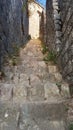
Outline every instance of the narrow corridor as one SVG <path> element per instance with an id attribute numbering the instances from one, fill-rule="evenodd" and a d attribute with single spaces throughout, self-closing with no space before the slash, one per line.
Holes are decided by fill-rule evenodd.
<path id="1" fill-rule="evenodd" d="M 0 83 L 0 109 L 0 130 L 54 130 L 65 130 L 66 124 L 65 119 L 66 113 L 65 109 L 64 102 L 66 98 L 69 98 L 69 91 L 68 84 L 65 83 L 62 79 L 62 77 L 58 70 L 57 66 L 50 63 L 50 61 L 47 65 L 43 60 L 44 55 L 42 53 L 42 48 L 41 41 L 37 39 L 38 40 L 30 40 L 27 45 L 23 48 L 21 48 L 20 55 L 20 60 L 18 65 L 16 66 L 6 66 L 4 69 L 6 77 Z M 61 93 L 57 83 L 61 82 Z"/>

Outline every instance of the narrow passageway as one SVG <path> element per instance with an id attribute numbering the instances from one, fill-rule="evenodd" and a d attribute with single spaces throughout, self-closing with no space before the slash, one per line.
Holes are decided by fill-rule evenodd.
<path id="1" fill-rule="evenodd" d="M 64 82 L 63 81 L 61 76 L 58 70 L 56 65 L 46 64 L 43 60 L 44 55 L 42 53 L 42 47 L 41 42 L 38 38 L 37 40 L 30 40 L 27 45 L 23 48 L 21 49 L 20 54 L 20 63 L 14 67 L 15 66 L 6 66 L 5 69 L 4 67 L 6 76 L 5 79 L 0 82 L 0 100 L 0 130 L 54 130 L 65 130 L 66 125 L 65 118 L 66 111 L 63 103 L 66 98 L 69 97 L 69 92 L 68 85 Z M 58 85 L 57 85 L 60 81 L 61 83 L 61 93 Z"/>
<path id="2" fill-rule="evenodd" d="M 37 100 L 46 100 L 52 98 L 57 98 L 55 99 L 61 98 L 61 95 L 64 96 L 70 96 L 68 95 L 67 95 L 68 89 L 67 85 L 63 83 L 62 78 L 62 76 L 60 74 L 56 65 L 49 64 L 47 65 L 43 59 L 44 59 L 44 55 L 42 53 L 42 48 L 41 41 L 37 39 L 38 40 L 30 40 L 25 47 L 21 49 L 20 54 L 20 63 L 14 67 L 15 66 L 10 66 L 10 69 L 7 65 L 5 68 L 5 75 L 6 75 L 5 79 L 5 83 L 8 84 L 12 84 L 11 87 L 7 88 L 9 89 L 9 94 L 12 90 L 13 92 L 13 99 L 16 98 L 18 99 L 16 100 L 30 100 L 28 101 Z M 62 91 L 67 91 L 66 93 L 61 92 L 63 93 L 60 94 L 59 91 L 59 89 L 56 83 L 61 82 L 63 84 L 62 89 L 64 89 L 63 87 L 66 85 L 66 90 L 62 90 Z M 6 100 L 7 98 L 11 98 L 9 96 L 5 97 L 5 94 L 9 95 L 7 93 L 3 93 L 2 99 Z M 4 83 L 3 84 L 4 86 Z"/>
<path id="3" fill-rule="evenodd" d="M 73 130 L 73 25 L 72 27 L 73 19 L 73 4 L 72 0 L 27 0 L 1 0 L 0 3 L 0 130 Z"/>

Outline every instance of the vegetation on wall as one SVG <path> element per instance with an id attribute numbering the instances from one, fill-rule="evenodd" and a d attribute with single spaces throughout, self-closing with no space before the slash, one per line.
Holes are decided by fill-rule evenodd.
<path id="1" fill-rule="evenodd" d="M 55 64 L 56 64 L 57 60 L 57 54 L 52 50 L 53 51 L 49 51 L 48 47 L 44 44 L 42 44 L 42 52 L 44 55 L 44 59 L 43 60 L 47 63 L 50 61 Z"/>
<path id="2" fill-rule="evenodd" d="M 55 64 L 57 63 L 57 58 L 56 60 L 57 57 L 55 52 L 53 51 L 49 51 L 44 58 L 44 60 L 46 63 L 50 61 Z"/>
<path id="3" fill-rule="evenodd" d="M 72 122 L 69 126 L 69 130 L 73 130 L 73 124 Z"/>
<path id="4" fill-rule="evenodd" d="M 19 45 L 18 47 L 15 43 L 13 46 L 13 53 L 9 55 L 9 59 L 11 60 L 9 60 L 11 65 L 15 66 L 16 65 L 17 65 L 19 57 L 20 50 Z"/>
<path id="5" fill-rule="evenodd" d="M 47 53 L 48 49 L 48 47 L 44 44 L 42 44 L 42 53 L 45 54 Z"/>

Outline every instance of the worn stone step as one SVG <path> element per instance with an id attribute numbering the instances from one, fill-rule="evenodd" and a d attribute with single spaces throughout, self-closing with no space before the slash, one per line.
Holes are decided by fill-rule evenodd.
<path id="1" fill-rule="evenodd" d="M 6 102 L 4 103 L 0 102 L 0 130 L 54 130 L 52 129 L 57 130 L 67 130 L 66 127 L 67 127 L 66 124 L 66 112 L 67 112 L 65 107 L 63 103 L 64 102 L 53 102 L 55 101 L 51 102 L 52 101 L 48 102 L 41 101 L 39 102 L 25 102 L 22 104 L 21 102 L 21 105 L 13 102 Z"/>
<path id="2" fill-rule="evenodd" d="M 55 65 L 48 64 L 50 65 L 47 66 L 48 68 L 49 73 L 54 73 L 58 72 L 58 67 Z"/>
<path id="3" fill-rule="evenodd" d="M 65 116 L 66 112 L 65 107 L 62 102 L 34 102 L 30 103 L 30 102 L 28 103 L 24 103 L 21 107 L 21 111 L 20 116 L 21 118 L 19 126 L 20 129 L 24 130 L 28 129 L 26 130 L 54 130 L 52 129 L 57 130 L 65 130 L 66 125 L 66 121 Z"/>
<path id="4" fill-rule="evenodd" d="M 34 117 L 38 118 L 42 118 L 50 120 L 56 120 L 54 119 L 59 120 L 60 120 L 64 119 L 65 115 L 65 107 L 63 102 L 61 101 L 55 102 L 57 101 L 49 101 L 51 102 L 45 101 L 39 101 L 41 102 L 35 101 L 36 102 L 32 101 L 34 102 L 25 102 L 21 105 L 21 109 L 22 113 L 26 113 L 28 115 L 29 113 L 30 116 L 36 118 Z M 23 115 L 24 117 L 24 114 Z"/>
<path id="5" fill-rule="evenodd" d="M 0 83 L 0 100 L 8 100 L 12 99 L 13 95 L 14 84 L 12 83 L 8 84 L 10 83 Z"/>
<path id="6" fill-rule="evenodd" d="M 67 83 L 63 83 L 55 82 L 54 83 L 49 81 L 46 81 L 45 85 L 44 83 L 44 89 L 45 93 L 44 98 L 45 96 L 46 100 L 49 100 L 51 98 L 58 98 L 56 99 L 61 98 L 69 98 L 70 96 L 69 87 Z"/>
<path id="7" fill-rule="evenodd" d="M 2 103 L 4 102 L 0 102 L 0 130 L 17 130 L 17 125 L 19 113 L 19 105 L 11 103 L 10 101 L 10 103 L 6 102 Z"/>
<path id="8" fill-rule="evenodd" d="M 3 100 L 8 100 L 12 99 L 16 100 L 15 99 L 20 101 L 22 100 L 35 101 L 54 100 L 52 99 L 56 100 L 54 99 L 58 100 L 62 98 L 69 98 L 70 96 L 68 84 L 64 83 L 63 82 L 59 88 L 58 84 L 57 86 L 55 82 L 54 83 L 46 80 L 43 83 L 40 79 L 40 78 L 34 75 L 31 75 L 29 80 L 28 78 L 29 77 L 23 74 L 21 74 L 21 77 L 18 82 L 16 78 L 15 81 L 18 83 L 0 83 L 0 99 Z"/>

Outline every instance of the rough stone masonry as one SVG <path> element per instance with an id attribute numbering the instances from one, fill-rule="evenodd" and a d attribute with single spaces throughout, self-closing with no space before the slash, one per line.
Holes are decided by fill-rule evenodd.
<path id="1" fill-rule="evenodd" d="M 72 0 L 64 1 L 66 0 L 47 0 L 46 9 L 46 17 L 47 21 L 46 19 L 47 24 L 46 29 L 46 35 L 47 39 L 46 37 L 47 44 L 50 49 L 50 50 L 54 50 L 58 55 L 58 63 L 61 70 L 61 72 L 63 76 L 64 79 L 67 80 L 68 83 L 73 84 L 73 4 Z"/>
<path id="2" fill-rule="evenodd" d="M 12 49 L 13 45 L 19 46 L 22 44 L 20 43 L 25 43 L 26 39 L 27 39 L 28 31 L 28 19 L 27 4 L 27 0 L 6 0 L 8 1 L 4 0 L 0 0 L 0 67 L 1 69 L 1 65 L 3 61 L 3 55 L 7 54 L 5 53 L 10 53 L 14 51 Z M 26 8 L 25 6 L 26 4 Z"/>

